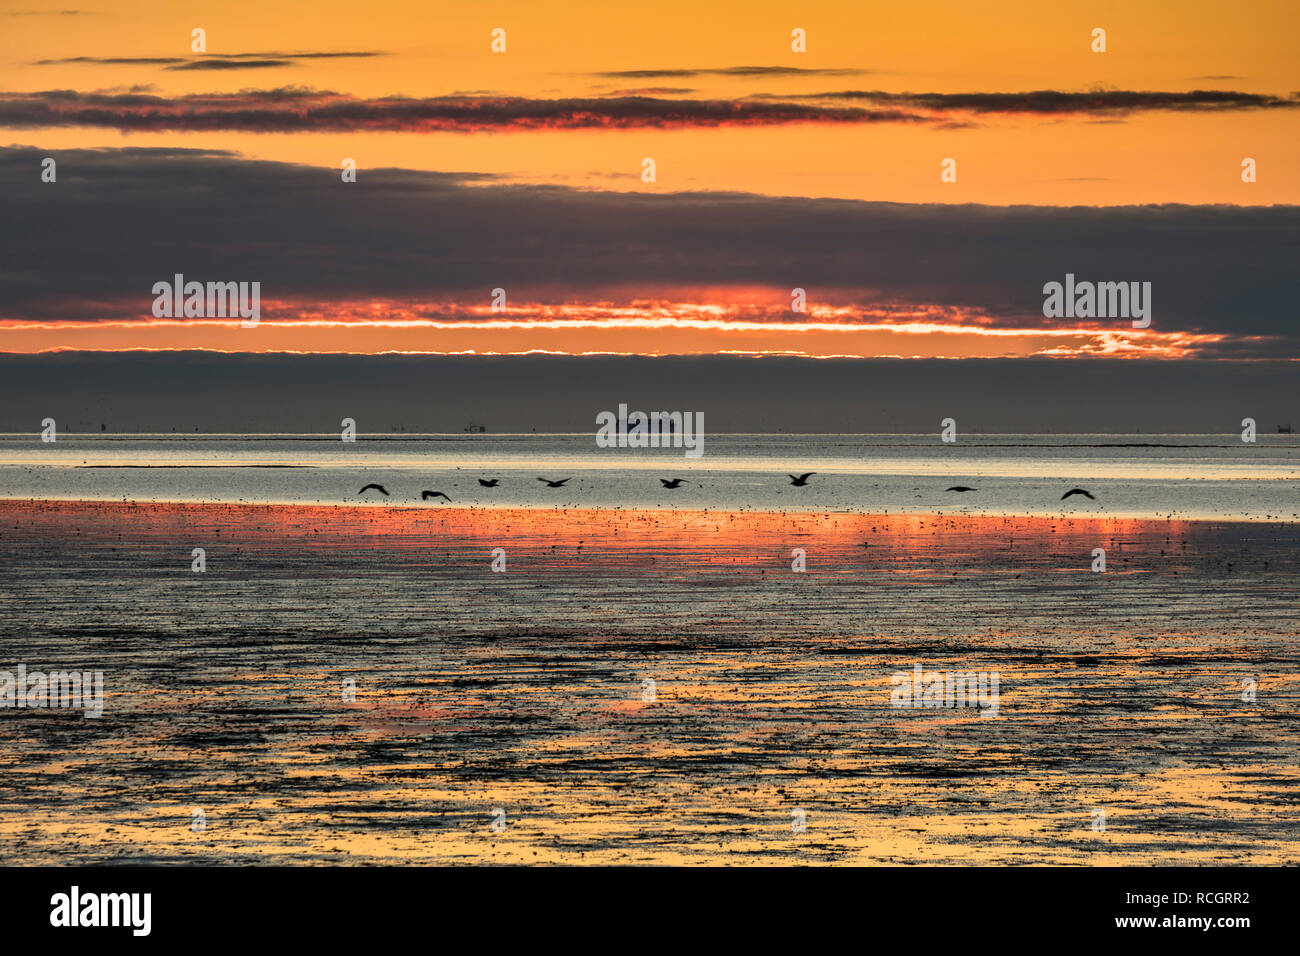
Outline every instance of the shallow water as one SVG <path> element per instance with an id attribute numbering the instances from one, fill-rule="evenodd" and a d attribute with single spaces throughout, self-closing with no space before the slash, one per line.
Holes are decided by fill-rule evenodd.
<path id="1" fill-rule="evenodd" d="M 0 502 L 0 667 L 103 669 L 106 711 L 98 721 L 64 710 L 0 710 L 0 827 L 12 862 L 492 862 L 1281 863 L 1300 857 L 1298 610 L 1300 524 L 1068 518 L 60 503 Z M 895 708 L 891 677 L 920 665 L 928 670 L 997 672 L 1000 710 Z M 207 571 L 192 572 L 192 547 L 206 549 Z M 1107 549 L 1107 572 L 1091 571 L 1095 547 Z M 493 549 L 505 549 L 506 572 L 491 571 Z M 807 571 L 792 571 L 792 549 L 804 549 Z M 205 830 L 191 829 L 194 809 L 206 813 Z"/>
<path id="2" fill-rule="evenodd" d="M 706 435 L 702 457 L 689 458 L 683 449 L 597 449 L 593 435 L 363 435 L 353 444 L 332 436 L 63 436 L 45 445 L 34 435 L 0 436 L 0 497 L 23 499 L 316 503 L 421 504 L 421 490 L 442 491 L 455 507 L 588 507 L 887 513 L 1071 515 L 1295 520 L 1300 514 L 1300 436 L 1264 434 L 1252 445 L 1237 436 L 1101 435 L 1042 436 L 974 435 L 946 445 L 935 435 Z M 790 486 L 788 473 L 816 472 L 805 488 Z M 1097 500 L 1060 495 L 1078 485 L 1090 490 Z M 392 495 L 358 491 L 370 481 L 383 484 Z M 564 488 L 549 489 L 537 478 L 571 479 Z M 682 477 L 682 488 L 665 490 L 658 479 Z M 974 486 L 973 493 L 947 492 L 951 485 Z M 478 478 L 497 478 L 498 488 L 481 487 Z M 440 498 L 429 507 L 449 507 Z"/>

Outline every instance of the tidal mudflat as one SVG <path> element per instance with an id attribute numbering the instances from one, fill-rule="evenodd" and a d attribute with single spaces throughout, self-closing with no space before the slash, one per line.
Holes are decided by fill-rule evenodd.
<path id="1" fill-rule="evenodd" d="M 0 500 L 0 668 L 103 670 L 104 716 L 49 709 L 0 709 L 0 827 L 13 864 L 126 862 L 289 863 L 1286 863 L 1300 859 L 1299 527 L 1294 523 L 1027 517 L 69 502 Z M 927 671 L 997 673 L 1000 699 L 996 718 L 973 708 L 893 707 L 894 677 L 920 665 Z M 1107 571 L 1092 572 L 1095 547 L 1107 550 Z M 206 571 L 194 572 L 193 548 L 204 548 Z M 792 571 L 793 550 L 802 548 L 807 571 Z M 506 571 L 491 570 L 499 547 Z"/>

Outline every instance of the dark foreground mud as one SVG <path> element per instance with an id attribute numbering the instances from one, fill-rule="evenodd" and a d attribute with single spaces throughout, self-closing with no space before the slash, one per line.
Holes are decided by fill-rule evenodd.
<path id="1" fill-rule="evenodd" d="M 294 863 L 755 863 L 1276 863 L 1300 860 L 1300 658 L 1300 527 L 1294 524 L 858 515 L 517 511 L 0 502 L 0 670 L 102 670 L 104 716 L 59 709 L 0 709 L 0 827 L 9 863 L 139 862 Z M 892 675 L 922 668 L 998 675 L 997 717 L 973 707 L 916 709 L 891 706 Z M 1090 571 L 1096 547 L 1107 549 L 1107 573 Z M 192 548 L 205 548 L 207 571 L 192 572 Z M 804 549 L 807 572 L 790 570 L 794 548 Z M 493 549 L 505 549 L 506 572 L 492 572 Z"/>

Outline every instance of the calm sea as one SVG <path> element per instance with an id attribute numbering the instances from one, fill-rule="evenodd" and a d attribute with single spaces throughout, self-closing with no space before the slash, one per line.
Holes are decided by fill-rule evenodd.
<path id="1" fill-rule="evenodd" d="M 935 435 L 705 435 L 703 456 L 690 459 L 682 449 L 601 449 L 592 434 L 364 435 L 347 444 L 336 435 L 63 435 L 47 444 L 34 434 L 0 435 L 0 498 L 346 504 L 362 502 L 403 507 L 449 507 L 441 498 L 422 504 L 421 491 L 443 491 L 452 506 L 650 508 L 883 513 L 1050 515 L 1256 520 L 1293 520 L 1300 514 L 1300 436 L 1263 434 L 1251 445 L 1232 435 L 969 435 L 947 445 Z M 815 472 L 805 487 L 793 487 L 787 475 Z M 1096 499 L 1060 496 L 1074 486 L 1088 489 Z M 391 495 L 358 491 L 370 481 L 383 484 Z M 537 478 L 570 479 L 563 488 L 549 488 Z M 663 489 L 660 479 L 684 479 L 677 490 Z M 971 486 L 974 492 L 948 492 L 952 485 Z M 482 487 L 478 479 L 497 480 L 497 488 Z"/>

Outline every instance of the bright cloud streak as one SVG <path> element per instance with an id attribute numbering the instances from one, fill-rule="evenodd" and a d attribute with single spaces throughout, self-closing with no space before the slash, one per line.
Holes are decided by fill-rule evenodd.
<path id="1" fill-rule="evenodd" d="M 857 309 L 826 309 L 786 321 L 700 317 L 698 305 L 678 304 L 667 314 L 624 309 L 590 309 L 575 318 L 548 317 L 548 309 L 518 307 L 494 316 L 475 306 L 464 319 L 362 317 L 354 311 L 345 318 L 264 319 L 254 328 L 242 328 L 238 319 L 107 320 L 96 322 L 0 322 L 0 351 L 23 353 L 69 350 L 124 351 L 202 350 L 233 353 L 449 354 L 627 354 L 631 355 L 780 354 L 813 357 L 977 357 L 1102 355 L 1116 357 L 1181 358 L 1226 340 L 1226 335 L 1092 327 L 992 327 L 901 316 L 892 321 L 866 320 Z"/>

